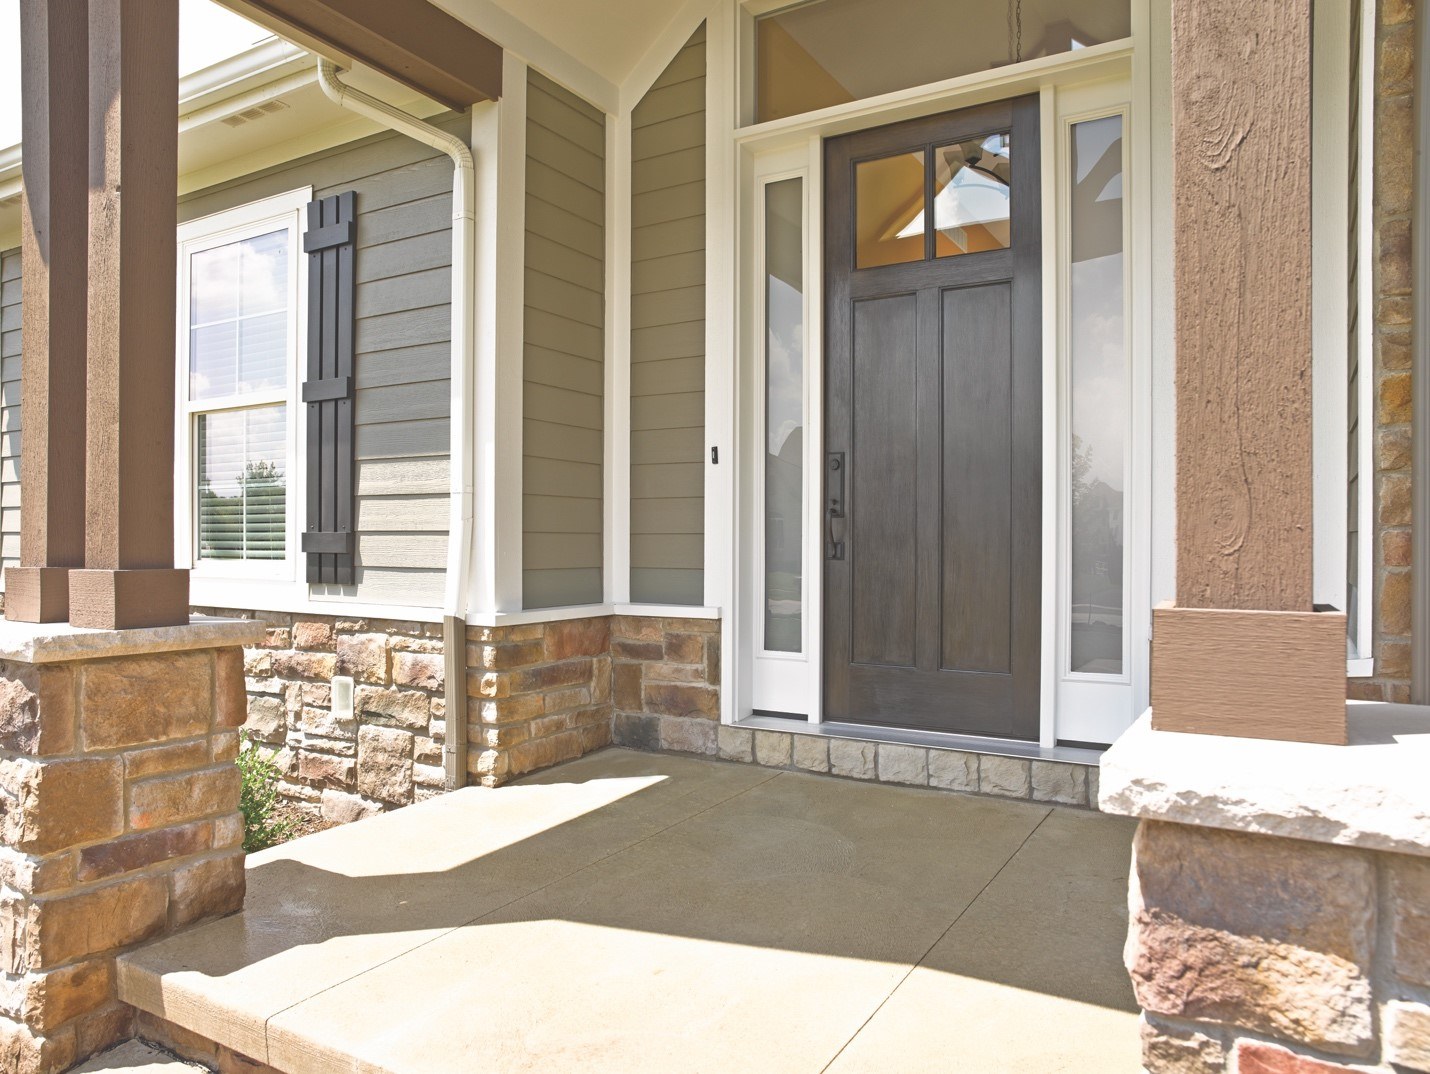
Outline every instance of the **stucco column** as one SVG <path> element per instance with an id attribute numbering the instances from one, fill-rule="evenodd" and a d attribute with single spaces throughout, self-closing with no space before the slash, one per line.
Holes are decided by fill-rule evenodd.
<path id="1" fill-rule="evenodd" d="M 173 568 L 173 525 L 176 261 L 178 0 L 92 0 L 87 6 L 89 42 L 88 277 L 85 568 L 70 575 L 70 620 L 78 626 L 120 628 L 179 624 L 188 620 L 188 572 Z"/>
<path id="2" fill-rule="evenodd" d="M 1338 743 L 1345 742 L 1345 614 L 1313 608 L 1311 373 L 1311 124 L 1312 0 L 1173 0 L 1173 95 L 1177 380 L 1177 601 L 1155 612 L 1152 682 L 1153 724 L 1160 729 Z"/>
<path id="3" fill-rule="evenodd" d="M 68 570 L 84 564 L 84 459 L 87 214 L 87 163 L 88 67 L 87 11 L 83 4 L 53 4 L 40 0 L 21 0 L 23 179 L 22 233 L 23 323 L 25 358 L 21 408 L 24 449 L 21 459 L 22 504 L 20 566 L 6 570 L 6 618 L 31 622 L 64 622 L 69 614 Z"/>

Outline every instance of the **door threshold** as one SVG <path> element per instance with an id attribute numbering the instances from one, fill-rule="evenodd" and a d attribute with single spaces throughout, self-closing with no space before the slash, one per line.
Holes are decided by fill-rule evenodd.
<path id="1" fill-rule="evenodd" d="M 831 722 L 814 723 L 802 718 L 755 713 L 737 721 L 734 726 L 750 729 L 775 731 L 829 738 L 906 745 L 984 755 L 1049 761 L 1092 767 L 1098 767 L 1103 750 L 1079 746 L 1042 747 L 1036 743 L 1015 740 L 851 723 Z"/>

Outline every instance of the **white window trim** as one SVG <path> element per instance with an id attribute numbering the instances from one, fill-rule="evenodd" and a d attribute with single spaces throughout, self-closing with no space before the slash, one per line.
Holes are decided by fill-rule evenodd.
<path id="1" fill-rule="evenodd" d="M 175 563 L 191 570 L 192 600 L 199 605 L 218 603 L 233 607 L 232 601 L 211 601 L 209 597 L 247 591 L 241 607 L 267 607 L 277 599 L 285 604 L 303 593 L 298 542 L 306 496 L 306 470 L 300 453 L 306 409 L 300 403 L 300 384 L 306 356 L 307 258 L 302 255 L 303 211 L 312 198 L 312 189 L 307 186 L 184 223 L 178 230 L 175 409 L 174 534 Z M 288 377 L 284 389 L 190 402 L 189 396 L 189 314 L 190 260 L 195 253 L 284 228 L 289 229 L 289 284 L 291 292 Z M 196 478 L 197 474 L 195 419 L 197 414 L 275 404 L 286 403 L 288 415 L 287 442 L 288 473 L 285 558 L 273 561 L 200 561 L 197 556 Z"/>

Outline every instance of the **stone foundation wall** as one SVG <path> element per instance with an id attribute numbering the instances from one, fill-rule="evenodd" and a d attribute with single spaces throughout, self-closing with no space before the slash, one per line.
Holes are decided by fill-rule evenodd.
<path id="1" fill-rule="evenodd" d="M 1135 840 L 1126 961 L 1144 1017 L 1144 1063 L 1149 1074 L 1345 1074 L 1352 1071 L 1430 1071 L 1430 860 L 1397 854 L 1143 820 Z"/>
<path id="2" fill-rule="evenodd" d="M 227 609 L 200 609 L 201 613 L 260 620 L 266 631 L 263 643 L 245 650 L 249 735 L 272 752 L 283 777 L 281 792 L 340 823 L 440 793 L 444 787 L 443 754 L 446 732 L 442 626 L 393 620 L 294 615 Z M 609 745 L 613 740 L 655 748 L 714 754 L 719 710 L 719 621 L 600 616 L 580 619 L 496 627 L 467 628 L 468 770 L 472 782 L 490 787 Z M 354 678 L 354 705 L 351 717 L 333 713 L 332 677 Z M 613 680 L 618 677 L 622 694 L 613 707 Z"/>
<path id="3" fill-rule="evenodd" d="M 133 1011 L 116 999 L 114 956 L 125 950 L 207 918 L 240 910 L 245 890 L 237 757 L 239 728 L 246 715 L 241 648 L 230 646 L 68 661 L 0 663 L 0 1069 L 13 1074 L 52 1074 L 130 1035 Z"/>
<path id="4" fill-rule="evenodd" d="M 474 783 L 494 787 L 523 774 L 578 757 L 611 743 L 611 636 L 609 615 L 582 619 L 489 628 L 470 627 L 467 632 L 468 770 Z"/>
<path id="5" fill-rule="evenodd" d="M 613 735 L 615 743 L 633 748 L 716 755 L 720 710 L 721 641 L 719 620 L 617 616 L 612 619 Z"/>
<path id="6" fill-rule="evenodd" d="M 225 609 L 210 614 L 262 620 L 267 631 L 261 645 L 244 650 L 249 713 L 244 727 L 252 738 L 272 751 L 283 778 L 281 790 L 286 797 L 314 806 L 327 819 L 341 823 L 440 793 L 444 784 L 442 751 L 445 734 L 444 667 L 441 625 L 392 620 L 260 613 Z M 333 713 L 331 680 L 346 675 L 355 681 L 352 716 Z"/>
<path id="7" fill-rule="evenodd" d="M 1409 701 L 1411 644 L 1412 412 L 1413 317 L 1412 278 L 1414 168 L 1415 3 L 1411 0 L 1380 0 L 1376 4 L 1374 197 L 1373 218 L 1374 357 L 1371 370 L 1362 369 L 1361 390 L 1374 392 L 1374 518 L 1373 547 L 1373 578 L 1360 580 L 1365 598 L 1374 600 L 1374 676 L 1349 680 L 1351 698 L 1403 702 Z"/>

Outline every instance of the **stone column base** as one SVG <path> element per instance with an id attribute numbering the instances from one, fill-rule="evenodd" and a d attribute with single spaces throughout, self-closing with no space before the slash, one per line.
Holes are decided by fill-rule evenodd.
<path id="1" fill-rule="evenodd" d="M 100 633 L 0 623 L 0 1069 L 19 1074 L 55 1074 L 132 1033 L 132 1010 L 116 1001 L 114 957 L 120 952 L 207 918 L 240 910 L 244 894 L 243 823 L 239 805 L 238 732 L 246 713 L 241 645 L 262 636 L 257 624 L 209 622 L 158 630 Z"/>

